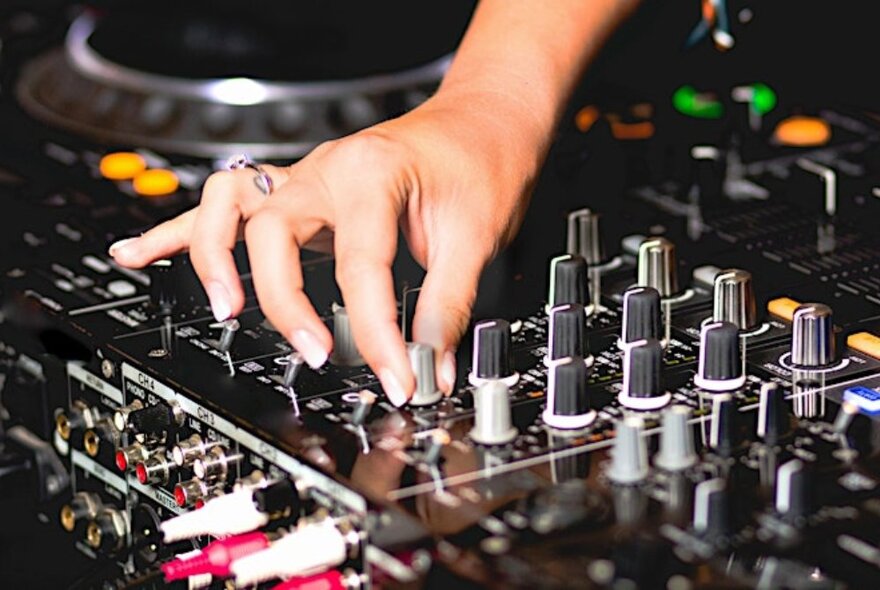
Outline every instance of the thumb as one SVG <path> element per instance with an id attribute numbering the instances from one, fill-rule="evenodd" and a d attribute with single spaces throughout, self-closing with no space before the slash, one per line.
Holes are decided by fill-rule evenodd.
<path id="1" fill-rule="evenodd" d="M 457 256 L 451 252 L 442 255 L 430 265 L 419 295 L 413 322 L 413 341 L 431 345 L 435 352 L 435 369 L 439 388 L 449 396 L 455 386 L 456 376 L 455 351 L 469 324 L 471 313 L 476 297 L 479 280 L 484 264 L 483 260 L 473 258 L 473 251 L 464 256 Z"/>

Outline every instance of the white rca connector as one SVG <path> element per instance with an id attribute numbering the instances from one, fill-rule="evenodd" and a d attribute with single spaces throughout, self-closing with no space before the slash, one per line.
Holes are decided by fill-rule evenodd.
<path id="1" fill-rule="evenodd" d="M 161 523 L 160 527 L 166 543 L 206 535 L 211 535 L 220 537 L 248 532 L 265 525 L 269 519 L 269 515 L 259 511 L 254 505 L 253 490 L 243 488 L 207 501 L 202 508 L 182 514 Z"/>
<path id="2" fill-rule="evenodd" d="M 327 518 L 320 521 L 305 524 L 279 539 L 268 548 L 233 562 L 231 569 L 238 587 L 251 586 L 270 579 L 307 575 L 320 572 L 343 563 L 347 557 L 348 547 L 345 534 L 338 528 L 332 519 Z"/>

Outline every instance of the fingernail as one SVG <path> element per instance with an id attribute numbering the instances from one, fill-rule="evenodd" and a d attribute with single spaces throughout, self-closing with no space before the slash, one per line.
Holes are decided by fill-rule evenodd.
<path id="1" fill-rule="evenodd" d="M 231 307 L 229 294 L 225 287 L 217 281 L 210 281 L 206 287 L 206 291 L 208 296 L 211 308 L 216 321 L 220 322 L 228 319 L 231 315 Z"/>
<path id="2" fill-rule="evenodd" d="M 112 257 L 114 256 L 116 251 L 117 251 L 128 243 L 138 238 L 134 237 L 122 239 L 115 242 L 110 246 L 108 250 L 108 254 Z"/>
<path id="3" fill-rule="evenodd" d="M 378 376 L 382 384 L 384 391 L 394 406 L 399 407 L 406 403 L 407 399 L 406 395 L 399 382 L 391 370 L 384 368 L 379 371 Z"/>
<path id="4" fill-rule="evenodd" d="M 311 368 L 316 369 L 322 366 L 327 361 L 328 353 L 321 345 L 317 337 L 305 329 L 299 329 L 294 331 L 291 337 L 291 342 L 296 349 L 302 354 L 306 362 Z"/>
<path id="5" fill-rule="evenodd" d="M 452 351 L 446 351 L 442 358 L 440 368 L 440 374 L 447 386 L 447 395 L 451 394 L 455 388 L 456 380 L 456 361 L 455 356 Z"/>

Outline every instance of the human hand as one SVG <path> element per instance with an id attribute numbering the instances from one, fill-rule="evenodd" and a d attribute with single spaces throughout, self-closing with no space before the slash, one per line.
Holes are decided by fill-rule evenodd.
<path id="1" fill-rule="evenodd" d="M 521 222 L 545 147 L 528 132 L 530 115 L 524 105 L 496 100 L 490 94 L 458 90 L 439 94 L 410 113 L 339 140 L 324 143 L 299 162 L 287 167 L 263 166 L 276 188 L 267 198 L 254 186 L 252 169 L 217 172 L 206 181 L 199 206 L 134 238 L 114 243 L 109 252 L 119 264 L 135 269 L 186 250 L 207 293 L 217 321 L 240 314 L 246 298 L 231 253 L 242 234 L 247 246 L 254 285 L 261 308 L 269 320 L 315 368 L 327 361 L 333 338 L 304 292 L 299 250 L 305 247 L 332 247 L 336 258 L 336 274 L 358 349 L 379 378 L 391 402 L 401 406 L 412 394 L 415 384 L 398 322 L 391 268 L 400 227 L 416 260 L 427 270 L 413 322 L 413 340 L 433 345 L 439 386 L 448 394 L 455 383 L 455 349 L 468 324 L 480 274 L 487 262 L 511 239 Z"/>

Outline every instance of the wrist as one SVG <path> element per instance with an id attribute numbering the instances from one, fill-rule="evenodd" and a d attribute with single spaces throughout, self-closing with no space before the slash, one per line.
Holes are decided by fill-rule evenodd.
<path id="1" fill-rule="evenodd" d="M 556 118 L 552 108 L 542 108 L 531 99 L 515 92 L 507 85 L 503 86 L 491 83 L 487 77 L 482 77 L 479 81 L 445 84 L 425 103 L 418 110 L 423 115 L 440 117 L 448 131 L 452 130 L 467 140 L 469 151 L 475 155 L 481 153 L 494 159 L 496 164 L 507 170 L 511 178 L 519 177 L 532 178 L 537 176 L 552 141 Z"/>

